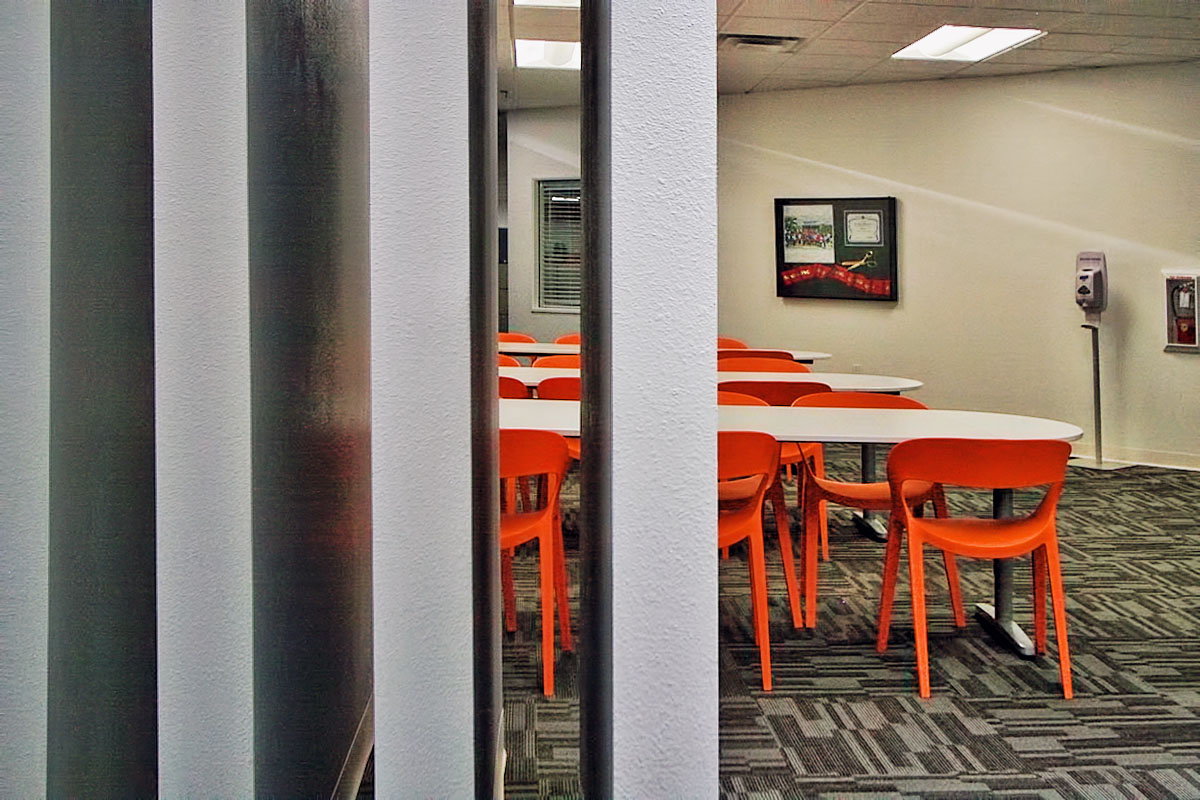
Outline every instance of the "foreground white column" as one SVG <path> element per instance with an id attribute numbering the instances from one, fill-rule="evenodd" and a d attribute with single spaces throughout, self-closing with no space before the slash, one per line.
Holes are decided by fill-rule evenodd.
<path id="1" fill-rule="evenodd" d="M 613 768 L 614 791 L 617 797 L 717 797 L 718 772 L 717 564 L 715 518 L 716 154 L 715 9 L 710 0 L 654 0 L 648 3 L 612 3 L 611 147 L 612 271 Z"/>
<path id="2" fill-rule="evenodd" d="M 253 795 L 253 688 L 252 654 L 249 309 L 247 268 L 246 73 L 245 3 L 225 0 L 214 4 L 160 3 L 153 6 L 155 209 L 155 335 L 156 367 L 159 794 L 164 797 L 248 797 Z"/>
<path id="3" fill-rule="evenodd" d="M 379 797 L 463 797 L 473 795 L 473 749 L 470 374 L 469 364 L 467 2 L 381 3 L 371 8 L 370 33 L 373 546 L 375 673 L 375 790 Z"/>
<path id="4" fill-rule="evenodd" d="M 0 797 L 44 797 L 46 752 L 49 373 L 50 114 L 49 109 L 50 48 L 48 2 L 5 3 L 0 12 L 0 142 L 5 161 L 0 175 L 0 295 L 0 433 L 0 583 L 0 739 Z"/>

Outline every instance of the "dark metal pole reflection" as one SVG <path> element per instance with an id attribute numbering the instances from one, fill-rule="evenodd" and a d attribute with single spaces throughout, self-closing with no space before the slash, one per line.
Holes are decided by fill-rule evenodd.
<path id="1" fill-rule="evenodd" d="M 495 797 L 501 794 L 496 768 L 501 745 L 502 682 L 499 565 L 498 393 L 496 363 L 496 339 L 498 328 L 497 120 L 496 23 L 494 0 L 471 0 L 468 14 L 469 114 L 468 118 L 469 150 L 470 325 L 472 436 L 472 520 L 475 723 L 475 788 L 477 797 Z"/>
<path id="2" fill-rule="evenodd" d="M 611 453 L 611 144 L 611 12 L 609 0 L 583 0 L 581 12 L 582 69 L 581 78 L 581 125 L 583 244 L 581 312 L 582 351 L 581 482 L 582 616 L 580 638 L 581 780 L 586 798 L 608 798 L 613 794 L 613 750 Z"/>

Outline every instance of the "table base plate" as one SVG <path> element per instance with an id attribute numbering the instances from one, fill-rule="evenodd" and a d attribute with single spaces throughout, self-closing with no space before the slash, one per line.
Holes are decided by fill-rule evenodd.
<path id="1" fill-rule="evenodd" d="M 874 541 L 883 543 L 887 541 L 888 534 L 886 518 L 876 514 L 865 514 L 855 511 L 851 517 L 856 530 L 862 535 Z"/>
<path id="2" fill-rule="evenodd" d="M 996 620 L 994 606 L 990 604 L 980 603 L 976 605 L 975 618 L 997 642 L 1024 659 L 1031 660 L 1036 658 L 1036 651 L 1033 643 L 1017 623 L 1011 621 L 1004 623 Z"/>

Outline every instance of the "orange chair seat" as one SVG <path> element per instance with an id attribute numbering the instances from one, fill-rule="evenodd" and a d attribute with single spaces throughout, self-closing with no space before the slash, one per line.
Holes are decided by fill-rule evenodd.
<path id="1" fill-rule="evenodd" d="M 809 477 L 831 502 L 866 510 L 882 511 L 891 509 L 891 498 L 889 484 L 885 482 L 861 483 L 842 482 L 818 477 Z M 905 498 L 911 505 L 919 501 L 931 499 L 934 488 L 933 483 L 912 481 L 905 488 Z"/>
<path id="2" fill-rule="evenodd" d="M 986 559 L 1010 558 L 1030 552 L 1051 532 L 1044 521 L 1035 517 L 1022 518 L 994 519 L 955 518 L 939 519 L 913 519 L 909 527 L 925 543 L 968 557 Z"/>
<path id="3" fill-rule="evenodd" d="M 554 512 L 554 508 L 546 508 L 536 512 L 505 513 L 501 515 L 500 526 L 500 548 L 505 549 L 512 548 L 530 541 L 538 536 L 541 530 L 553 523 L 549 518 Z"/>

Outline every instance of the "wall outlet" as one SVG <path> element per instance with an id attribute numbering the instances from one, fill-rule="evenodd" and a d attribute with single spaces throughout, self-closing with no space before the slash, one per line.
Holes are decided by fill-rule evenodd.
<path id="1" fill-rule="evenodd" d="M 851 368 L 852 373 L 856 374 L 860 374 L 862 371 L 862 364 L 854 363 Z"/>

